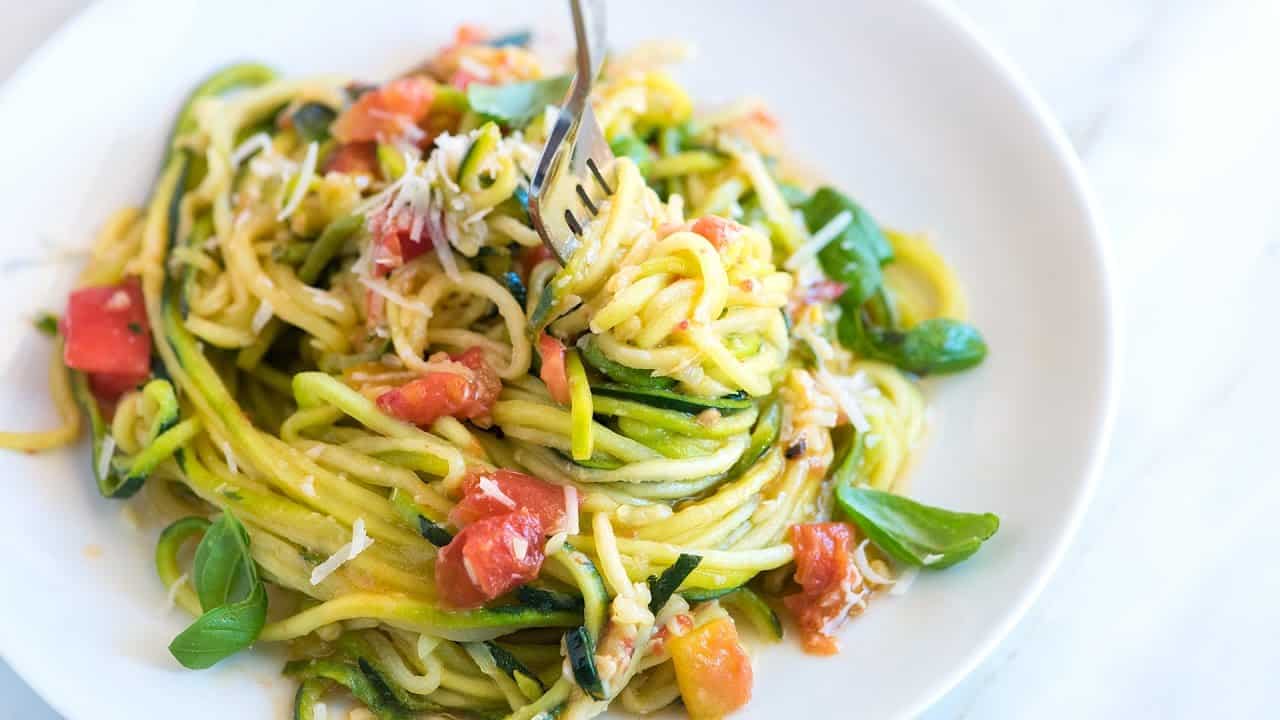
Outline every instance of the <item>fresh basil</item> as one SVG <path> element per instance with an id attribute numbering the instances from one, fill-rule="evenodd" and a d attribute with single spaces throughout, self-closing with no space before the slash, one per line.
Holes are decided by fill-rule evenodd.
<path id="1" fill-rule="evenodd" d="M 987 345 L 981 333 L 971 325 L 947 318 L 935 318 L 924 321 L 905 331 L 880 328 L 871 324 L 863 308 L 850 303 L 841 297 L 842 313 L 837 325 L 837 335 L 842 344 L 863 356 L 892 364 L 904 370 L 921 375 L 958 372 L 979 365 L 986 357 Z"/>
<path id="2" fill-rule="evenodd" d="M 628 134 L 615 137 L 609 144 L 615 157 L 629 157 L 634 161 L 642 175 L 647 175 L 654 159 L 654 153 L 647 143 L 633 135 Z"/>
<path id="3" fill-rule="evenodd" d="M 837 487 L 853 484 L 857 481 L 863 458 L 865 433 L 857 432 L 852 425 L 843 425 L 831 430 L 831 438 L 833 449 L 833 459 L 831 464 L 830 476 L 832 484 Z"/>
<path id="4" fill-rule="evenodd" d="M 563 101 L 571 83 L 571 75 L 560 75 L 539 80 L 498 85 L 470 84 L 467 88 L 467 96 L 471 109 L 493 120 L 514 126 L 522 126 L 544 111 L 548 105 L 558 105 Z"/>
<path id="5" fill-rule="evenodd" d="M 847 285 L 846 298 L 861 303 L 872 297 L 879 289 L 883 280 L 881 266 L 893 260 L 892 249 L 876 221 L 854 201 L 830 187 L 822 187 L 813 194 L 801 208 L 806 224 L 811 232 L 818 231 L 844 212 L 850 213 L 852 219 L 846 228 L 819 251 L 818 261 L 828 278 Z"/>
<path id="6" fill-rule="evenodd" d="M 990 513 L 963 513 L 925 505 L 905 497 L 864 487 L 843 484 L 837 486 L 835 495 L 837 508 L 865 533 L 875 545 L 901 563 L 930 568 L 944 568 L 964 560 L 976 552 L 984 542 L 997 532 L 1000 518 Z"/>
<path id="7" fill-rule="evenodd" d="M 229 512 L 224 512 L 221 518 L 209 526 L 197 548 L 192 576 L 192 581 L 204 612 L 194 623 L 176 637 L 169 646 L 171 654 L 185 667 L 193 669 L 207 668 L 249 646 L 256 640 L 266 622 L 267 597 L 250 552 L 248 534 L 242 524 Z"/>

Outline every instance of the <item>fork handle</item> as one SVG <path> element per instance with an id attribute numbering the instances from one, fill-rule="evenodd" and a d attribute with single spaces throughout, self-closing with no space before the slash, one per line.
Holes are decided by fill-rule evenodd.
<path id="1" fill-rule="evenodd" d="M 603 61 L 604 50 L 601 46 L 605 31 L 605 14 L 603 0 L 569 0 L 576 42 L 576 73 L 568 105 L 571 109 L 578 110 L 584 106 L 590 93 L 592 83 Z"/>

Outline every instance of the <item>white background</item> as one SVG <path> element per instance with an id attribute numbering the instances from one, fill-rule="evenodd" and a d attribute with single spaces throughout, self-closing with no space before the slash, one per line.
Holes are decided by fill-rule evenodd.
<path id="1" fill-rule="evenodd" d="M 1275 717 L 1280 649 L 1280 565 L 1273 556 L 1280 543 L 1280 455 L 1274 406 L 1280 395 L 1280 324 L 1272 315 L 1280 306 L 1280 81 L 1280 3 L 1273 0 L 958 0 L 958 4 L 1019 64 L 1069 132 L 1094 184 L 1113 244 L 1123 337 L 1119 418 L 1100 490 L 1065 563 L 1031 612 L 992 656 L 930 713 L 930 718 Z M 58 24 L 85 4 L 82 0 L 0 0 L 0 80 L 6 79 Z M 0 662 L 0 718 L 46 720 L 57 716 Z"/>

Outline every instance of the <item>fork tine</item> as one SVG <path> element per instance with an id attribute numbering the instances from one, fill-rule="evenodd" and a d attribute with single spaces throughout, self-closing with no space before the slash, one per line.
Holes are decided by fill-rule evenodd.
<path id="1" fill-rule="evenodd" d="M 569 209 L 565 209 L 565 219 L 571 230 L 575 236 L 582 236 L 582 227 Z"/>
<path id="2" fill-rule="evenodd" d="M 596 216 L 598 213 L 598 209 L 592 201 L 583 186 L 579 184 L 575 188 L 580 198 L 592 216 Z"/>
<path id="3" fill-rule="evenodd" d="M 585 162 L 597 182 L 607 195 L 612 195 L 613 191 L 605 180 L 594 159 L 589 157 Z"/>

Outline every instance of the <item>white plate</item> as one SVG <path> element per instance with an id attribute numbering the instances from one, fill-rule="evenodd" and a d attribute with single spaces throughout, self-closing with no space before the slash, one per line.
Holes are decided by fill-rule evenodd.
<path id="1" fill-rule="evenodd" d="M 1003 520 L 999 534 L 973 560 L 920 579 L 907 597 L 882 600 L 841 634 L 845 652 L 835 659 L 806 658 L 792 642 L 759 651 L 755 698 L 742 717 L 838 717 L 852 708 L 868 719 L 916 714 L 950 688 L 990 650 L 1025 611 L 1058 563 L 1085 508 L 1108 431 L 1115 341 L 1104 248 L 1076 160 L 1058 127 L 1010 68 L 949 10 L 921 0 L 744 3 L 725 1 L 671 4 L 613 3 L 609 32 L 618 46 L 653 37 L 679 36 L 696 42 L 701 52 L 681 73 L 704 101 L 758 93 L 778 111 L 794 150 L 892 226 L 930 229 L 970 291 L 974 320 L 990 340 L 991 358 L 977 371 L 930 383 L 937 423 L 913 478 L 918 497 L 947 507 L 997 512 Z M 375 78 L 412 63 L 444 42 L 458 22 L 474 21 L 496 28 L 553 27 L 564 38 L 561 2 L 426 3 L 422 2 L 169 2 L 95 5 L 59 33 L 11 80 L 0 99 L 5 165 L 0 214 L 7 222 L 0 244 L 0 369 L 0 427 L 29 428 L 53 421 L 43 382 L 47 346 L 27 322 L 38 308 L 60 308 L 77 263 L 47 263 L 59 250 L 83 248 L 111 210 L 144 199 L 177 103 L 192 83 L 227 61 L 256 57 L 291 73 L 348 72 Z M 7 560 L 0 600 L 0 647 L 6 659 L 58 710 L 71 719 L 284 717 L 292 689 L 274 656 L 247 653 L 204 673 L 179 669 L 165 645 L 189 620 L 169 609 L 151 563 L 154 533 L 129 529 L 116 502 L 97 497 L 84 449 L 40 457 L 0 454 L 6 502 L 0 503 L 0 544 Z"/>

